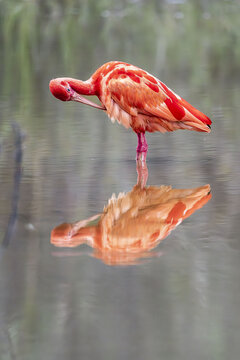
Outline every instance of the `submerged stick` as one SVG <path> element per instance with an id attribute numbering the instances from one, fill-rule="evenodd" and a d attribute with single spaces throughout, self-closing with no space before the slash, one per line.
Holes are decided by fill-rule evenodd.
<path id="1" fill-rule="evenodd" d="M 7 226 L 3 239 L 2 244 L 3 247 L 7 247 L 9 244 L 13 232 L 17 217 L 20 188 L 21 179 L 22 173 L 21 164 L 22 166 L 22 156 L 23 152 L 22 150 L 23 134 L 18 123 L 14 122 L 12 125 L 13 130 L 15 138 L 15 166 L 14 181 L 13 188 L 12 201 L 11 210 Z"/>

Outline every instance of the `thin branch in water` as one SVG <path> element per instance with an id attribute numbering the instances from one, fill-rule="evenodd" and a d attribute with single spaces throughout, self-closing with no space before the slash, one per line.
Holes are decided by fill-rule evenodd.
<path id="1" fill-rule="evenodd" d="M 4 340 L 5 345 L 6 345 L 9 357 L 11 360 L 15 360 L 17 359 L 16 354 L 11 337 L 9 330 L 5 323 L 1 327 L 1 328 Z"/>
<path id="2" fill-rule="evenodd" d="M 23 154 L 22 147 L 23 138 L 24 136 L 20 128 L 19 124 L 14 122 L 12 125 L 13 130 L 15 138 L 15 163 L 14 184 L 12 198 L 11 212 L 9 218 L 6 231 L 3 238 L 2 245 L 3 247 L 7 247 L 9 244 L 11 237 L 13 233 L 15 224 L 17 219 L 18 205 L 19 199 L 20 187 L 22 172 L 22 158 Z"/>

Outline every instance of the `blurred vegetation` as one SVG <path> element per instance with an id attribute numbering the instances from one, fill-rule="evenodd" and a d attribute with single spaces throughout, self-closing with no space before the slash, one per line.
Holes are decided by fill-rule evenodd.
<path id="1" fill-rule="evenodd" d="M 48 91 L 49 79 L 59 76 L 70 76 L 85 79 L 103 63 L 110 60 L 122 60 L 138 65 L 153 73 L 188 100 L 211 117 L 217 115 L 231 138 L 239 138 L 238 108 L 240 91 L 236 81 L 240 68 L 240 19 L 239 15 L 240 3 L 235 0 L 157 0 L 35 0 L 0 0 L 0 59 L 1 63 L 0 74 L 2 80 L 0 85 L 1 105 L 0 138 L 11 130 L 10 121 L 18 121 L 27 132 L 37 133 L 39 139 L 46 137 L 44 124 L 49 128 L 48 140 L 50 144 L 58 126 L 62 129 L 63 142 L 66 135 L 72 136 L 70 120 L 79 116 L 80 106 L 65 107 L 53 100 Z M 36 146 L 45 150 L 46 144 L 43 140 L 42 145 L 39 140 Z M 87 133 L 93 132 L 91 123 L 86 123 Z M 97 132 L 106 135 L 97 121 Z M 82 112 L 92 114 L 90 109 L 81 107 Z M 224 117 L 232 119 L 231 123 L 223 121 Z M 226 92 L 230 87 L 234 96 Z M 61 152 L 66 153 L 67 142 Z M 54 124 L 53 119 L 62 119 Z M 76 136 L 76 144 L 80 140 Z M 89 151 L 87 146 L 84 151 Z"/>
<path id="2" fill-rule="evenodd" d="M 121 59 L 144 67 L 162 77 L 167 73 L 174 74 L 179 73 L 188 78 L 196 85 L 200 86 L 208 77 L 224 79 L 228 76 L 233 76 L 240 66 L 240 38 L 239 34 L 240 22 L 239 12 L 240 8 L 239 2 L 231 0 L 213 0 L 209 2 L 205 0 L 165 0 L 160 1 L 154 0 L 54 0 L 1 0 L 0 5 L 0 34 L 2 73 L 2 87 L 3 93 L 38 91 L 44 86 L 42 80 L 53 76 L 58 73 L 76 75 L 84 77 L 105 61 L 112 59 Z M 38 80 L 38 90 L 34 85 Z"/>

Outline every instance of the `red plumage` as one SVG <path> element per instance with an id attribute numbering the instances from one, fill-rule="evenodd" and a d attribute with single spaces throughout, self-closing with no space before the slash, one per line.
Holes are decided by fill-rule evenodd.
<path id="1" fill-rule="evenodd" d="M 50 82 L 50 89 L 54 96 L 63 101 L 73 100 L 84 103 L 97 108 L 105 110 L 113 122 L 116 120 L 121 124 L 127 128 L 131 127 L 138 135 L 139 142 L 137 150 L 138 156 L 142 153 L 145 160 L 147 149 L 147 144 L 144 135 L 146 131 L 151 132 L 159 131 L 162 132 L 184 129 L 193 130 L 201 132 L 210 132 L 211 120 L 204 114 L 195 108 L 170 89 L 158 79 L 145 71 L 135 66 L 123 62 L 113 61 L 103 65 L 85 82 L 80 80 L 69 78 L 61 78 L 55 79 Z M 95 104 L 80 95 L 97 95 L 102 105 Z"/>

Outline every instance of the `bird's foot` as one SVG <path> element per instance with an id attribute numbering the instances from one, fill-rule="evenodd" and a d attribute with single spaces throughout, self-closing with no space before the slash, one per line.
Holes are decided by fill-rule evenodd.
<path id="1" fill-rule="evenodd" d="M 146 143 L 142 143 L 144 144 L 138 144 L 138 145 L 136 149 L 136 151 L 140 153 L 141 152 L 147 152 L 148 150 L 148 144 Z"/>
<path id="2" fill-rule="evenodd" d="M 145 135 L 144 133 L 137 133 L 138 139 L 138 145 L 136 149 L 136 159 L 137 161 L 140 160 L 145 163 L 147 154 L 148 149 L 148 145 L 146 140 Z"/>
<path id="3" fill-rule="evenodd" d="M 136 147 L 136 160 L 142 160 L 142 162 L 145 162 L 146 160 L 148 149 L 148 145 L 146 144 L 141 144 L 141 146 L 138 145 L 137 149 Z"/>

